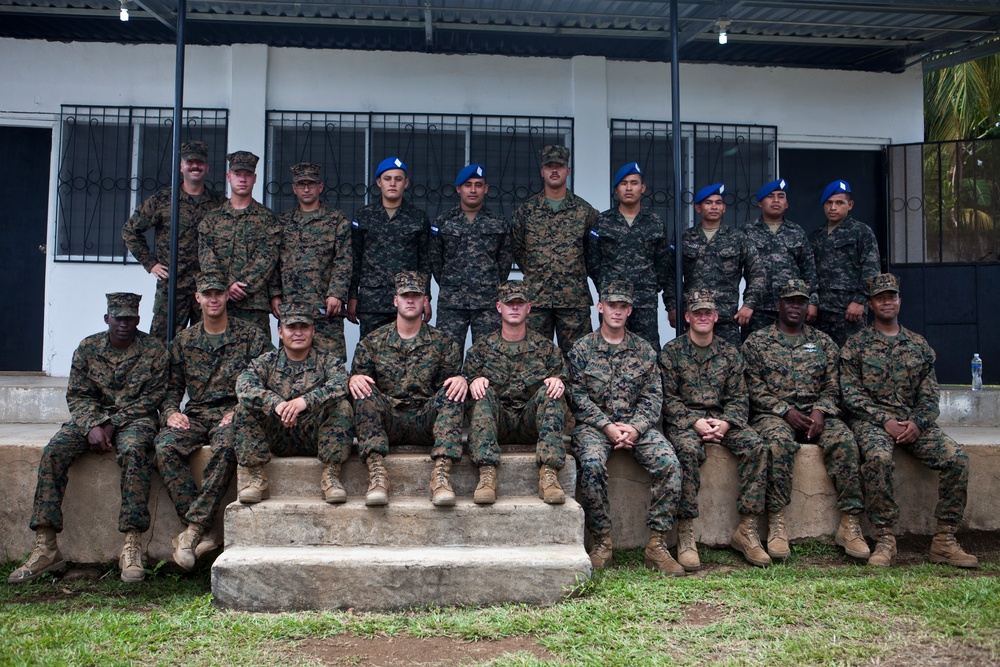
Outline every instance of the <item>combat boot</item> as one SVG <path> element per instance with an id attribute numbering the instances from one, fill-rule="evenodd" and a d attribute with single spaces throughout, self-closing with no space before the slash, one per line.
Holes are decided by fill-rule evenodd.
<path id="1" fill-rule="evenodd" d="M 770 558 L 777 559 L 781 559 L 788 558 L 791 554 L 787 534 L 784 512 L 782 509 L 774 512 L 769 512 L 769 529 L 767 543 L 767 551 Z"/>
<path id="2" fill-rule="evenodd" d="M 66 569 L 66 564 L 58 548 L 55 529 L 48 527 L 41 527 L 36 530 L 35 542 L 32 552 L 24 563 L 9 575 L 8 583 L 14 584 L 33 580 L 48 572 L 60 572 Z"/>
<path id="3" fill-rule="evenodd" d="M 385 467 L 383 458 L 381 454 L 373 453 L 368 456 L 366 463 L 369 470 L 369 485 L 366 494 L 366 506 L 383 506 L 388 504 L 389 480 Z"/>
<path id="4" fill-rule="evenodd" d="M 194 568 L 197 558 L 197 554 L 196 549 L 200 542 L 205 531 L 205 527 L 198 524 L 188 524 L 186 529 L 171 540 L 174 547 L 173 558 L 176 564 L 186 571 L 190 571 Z"/>
<path id="5" fill-rule="evenodd" d="M 896 542 L 892 526 L 880 526 L 876 528 L 876 542 L 874 550 L 868 560 L 868 565 L 878 567 L 889 567 L 894 563 L 897 553 Z"/>
<path id="6" fill-rule="evenodd" d="M 671 555 L 666 545 L 668 533 L 663 531 L 651 531 L 644 553 L 644 565 L 648 568 L 655 569 L 673 576 L 683 576 L 687 574 L 685 570 Z"/>
<path id="7" fill-rule="evenodd" d="M 546 504 L 563 504 L 565 501 L 565 495 L 558 480 L 558 471 L 551 466 L 544 464 L 539 468 L 539 485 L 538 483 L 539 496 Z"/>
<path id="8" fill-rule="evenodd" d="M 445 507 L 454 506 L 456 501 L 456 497 L 450 482 L 450 473 L 452 466 L 452 460 L 444 456 L 435 458 L 430 480 L 430 488 L 432 504 L 439 507 Z"/>
<path id="9" fill-rule="evenodd" d="M 697 549 L 694 533 L 693 519 L 679 519 L 677 525 L 677 560 L 685 571 L 691 572 L 699 570 L 701 566 L 700 559 Z"/>
<path id="10" fill-rule="evenodd" d="M 336 463 L 326 465 L 321 476 L 321 487 L 325 502 L 333 504 L 337 504 L 346 502 L 347 494 L 340 480 L 341 464 Z"/>
<path id="11" fill-rule="evenodd" d="M 243 504 L 253 504 L 258 503 L 270 496 L 268 481 L 262 465 L 250 466 L 246 468 L 249 478 L 245 486 L 240 489 L 238 495 L 239 502 Z"/>
<path id="12" fill-rule="evenodd" d="M 844 548 L 847 555 L 858 559 L 866 560 L 870 557 L 871 553 L 862 533 L 859 520 L 858 515 L 854 515 L 843 513 L 835 538 L 835 543 Z"/>
<path id="13" fill-rule="evenodd" d="M 142 564 L 141 533 L 137 530 L 128 530 L 125 534 L 125 539 L 120 556 L 119 565 L 121 572 L 120 578 L 123 582 L 130 583 L 137 583 L 143 581 L 145 576 L 145 572 Z"/>
<path id="14" fill-rule="evenodd" d="M 592 535 L 593 544 L 589 556 L 591 563 L 594 569 L 601 569 L 606 567 L 612 560 L 612 543 L 610 533 L 596 533 Z"/>
<path id="15" fill-rule="evenodd" d="M 757 515 L 743 515 L 739 525 L 732 537 L 731 542 L 732 547 L 743 554 L 747 561 L 758 567 L 765 567 L 771 564 L 771 559 L 760 543 L 757 526 Z"/>
<path id="16" fill-rule="evenodd" d="M 474 493 L 473 499 L 475 504 L 491 504 L 495 503 L 497 496 L 497 473 L 496 466 L 492 465 L 484 465 L 479 467 L 479 481 Z"/>
<path id="17" fill-rule="evenodd" d="M 964 551 L 955 537 L 958 528 L 957 524 L 938 520 L 937 525 L 937 531 L 932 540 L 929 552 L 930 562 L 945 564 L 965 568 L 978 568 L 979 564 L 977 557 Z"/>

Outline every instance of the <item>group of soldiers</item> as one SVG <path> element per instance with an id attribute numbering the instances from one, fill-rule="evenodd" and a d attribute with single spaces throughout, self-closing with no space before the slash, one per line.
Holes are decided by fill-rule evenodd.
<path id="1" fill-rule="evenodd" d="M 155 462 L 185 528 L 174 540 L 174 561 L 187 571 L 222 542 L 211 522 L 238 466 L 243 466 L 238 501 L 252 505 L 269 497 L 266 465 L 273 456 L 316 456 L 324 463 L 319 492 L 328 504 L 347 501 L 339 474 L 355 443 L 370 476 L 365 505 L 386 506 L 391 488 L 384 457 L 402 443 L 431 446 L 430 500 L 438 508 L 455 505 L 450 468 L 462 456 L 462 424 L 469 421 L 468 454 L 480 473 L 474 503 L 496 502 L 501 443 L 536 443 L 539 498 L 552 505 L 566 500 L 557 476 L 567 456 L 563 432 L 571 432 L 594 567 L 607 566 L 612 554 L 606 459 L 614 449 L 630 451 L 652 476 L 645 564 L 676 576 L 700 568 L 693 526 L 706 443 L 719 443 L 738 456 L 740 521 L 731 544 L 756 566 L 790 555 L 783 510 L 789 504 L 793 455 L 803 441 L 821 445 L 843 516 L 835 539 L 849 555 L 886 567 L 895 558 L 892 449 L 901 445 L 942 475 L 930 559 L 967 568 L 978 564 L 954 539 L 966 501 L 967 457 L 936 425 L 938 396 L 933 353 L 923 338 L 898 325 L 899 286 L 895 276 L 879 273 L 876 243 L 869 228 L 847 216 L 853 204 L 847 183 L 834 181 L 822 196 L 828 224 L 810 239 L 783 215 L 788 206 L 785 180 L 770 182 L 757 193 L 762 216 L 743 231 L 720 225 L 725 206 L 722 183 L 698 191 L 694 204 L 702 222 L 682 237 L 686 331 L 660 349 L 656 299 L 660 290 L 673 325 L 677 319 L 670 247 L 661 220 L 641 207 L 643 173 L 636 162 L 623 166 L 611 181 L 618 204 L 601 215 L 566 188 L 570 154 L 564 146 L 546 146 L 540 156 L 543 189 L 518 209 L 510 223 L 484 206 L 489 187 L 483 164 L 468 164 L 455 179 L 459 205 L 433 221 L 403 197 L 409 183 L 406 165 L 394 156 L 379 163 L 374 175 L 381 197 L 349 218 L 321 204 L 321 168 L 305 162 L 291 167 L 298 206 L 279 217 L 251 198 L 258 158 L 245 150 L 228 155 L 231 197 L 225 201 L 205 187 L 208 148 L 200 141 L 182 145 L 175 337 L 166 348 L 170 196 L 160 193 L 141 205 L 122 230 L 131 252 L 158 280 L 151 334 L 138 331 L 138 294 L 108 294 L 107 330 L 84 339 L 74 355 L 67 396 L 71 417 L 43 451 L 30 527 L 36 532 L 35 549 L 8 581 L 23 582 L 66 567 L 56 542 L 69 466 L 85 452 L 114 451 L 122 468 L 119 530 L 126 535 L 119 563 L 123 582 L 143 580 L 141 533 L 149 528 L 148 496 Z M 360 324 L 361 335 L 348 376 L 342 319 Z M 211 451 L 199 489 L 190 470 L 191 454 L 205 446 Z M 600 329 L 591 332 L 589 276 L 599 288 Z M 865 508 L 877 531 L 871 553 L 857 518 Z M 431 326 L 430 276 L 439 283 L 436 326 Z M 758 518 L 768 511 L 767 550 L 759 542 Z M 278 317 L 279 349 L 271 347 L 269 315 Z M 666 546 L 675 521 L 679 532 L 676 560 Z M 866 302 L 873 309 L 874 325 L 863 328 Z M 156 253 L 145 242 L 147 229 L 156 229 Z M 526 280 L 507 280 L 515 260 Z M 474 342 L 463 360 L 462 350 L 469 328 Z M 740 279 L 747 285 L 738 310 Z"/>

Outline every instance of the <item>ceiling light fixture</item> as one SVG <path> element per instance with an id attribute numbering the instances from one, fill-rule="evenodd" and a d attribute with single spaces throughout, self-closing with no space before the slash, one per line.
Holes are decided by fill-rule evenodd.
<path id="1" fill-rule="evenodd" d="M 718 41 L 720 45 L 724 45 L 728 43 L 728 36 L 727 31 L 732 22 L 729 18 L 724 16 L 719 18 L 716 23 L 716 25 L 718 32 Z"/>
<path id="2" fill-rule="evenodd" d="M 121 0 L 119 17 L 121 22 L 128 22 L 130 17 L 129 16 L 129 12 L 127 6 L 126 7 L 127 0 Z"/>

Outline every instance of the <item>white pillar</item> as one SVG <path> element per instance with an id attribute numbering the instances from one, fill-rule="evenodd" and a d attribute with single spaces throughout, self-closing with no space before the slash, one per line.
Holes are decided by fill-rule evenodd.
<path id="1" fill-rule="evenodd" d="M 266 129 L 268 46 L 260 44 L 236 44 L 231 47 L 231 64 L 228 147 L 229 151 L 246 150 L 262 157 L 256 171 L 258 178 L 252 194 L 257 201 L 263 201 L 264 175 L 264 162 Z"/>
<path id="2" fill-rule="evenodd" d="M 572 58 L 572 73 L 571 90 L 573 115 L 575 119 L 574 128 L 573 191 L 588 201 L 600 212 L 610 207 L 610 176 L 608 172 L 610 156 L 610 123 L 608 112 L 607 62 L 604 57 L 579 56 Z"/>

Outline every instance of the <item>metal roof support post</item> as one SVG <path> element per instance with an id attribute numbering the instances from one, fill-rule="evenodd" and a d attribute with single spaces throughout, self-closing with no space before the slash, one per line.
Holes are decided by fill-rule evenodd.
<path id="1" fill-rule="evenodd" d="M 180 167 L 181 135 L 182 124 L 185 53 L 185 35 L 184 31 L 186 12 L 186 0 L 178 0 L 177 9 L 176 33 L 175 88 L 173 120 L 173 152 L 172 157 L 170 249 L 168 289 L 167 338 L 168 343 L 173 339 L 175 325 L 179 227 L 179 197 L 181 184 Z"/>
<path id="2" fill-rule="evenodd" d="M 676 331 L 679 336 L 682 330 L 683 260 L 682 235 L 684 230 L 682 216 L 681 129 L 679 74 L 679 19 L 678 0 L 670 0 L 670 28 L 671 50 L 670 64 L 671 76 L 671 122 L 674 189 L 673 214 L 674 218 L 675 278 L 675 301 L 677 310 Z"/>

